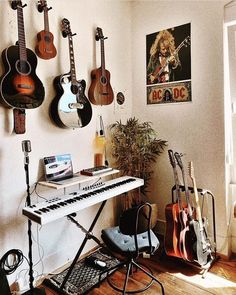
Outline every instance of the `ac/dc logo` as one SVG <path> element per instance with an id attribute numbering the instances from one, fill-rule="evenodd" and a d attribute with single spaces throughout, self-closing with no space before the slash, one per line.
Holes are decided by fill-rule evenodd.
<path id="1" fill-rule="evenodd" d="M 184 82 L 182 83 L 178 83 L 170 85 L 171 84 L 165 85 L 158 85 L 147 87 L 147 103 L 149 104 L 178 102 L 182 102 L 191 101 L 191 82 Z"/>

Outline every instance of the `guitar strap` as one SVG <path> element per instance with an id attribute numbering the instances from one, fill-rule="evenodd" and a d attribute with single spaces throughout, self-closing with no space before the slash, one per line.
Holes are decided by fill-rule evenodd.
<path id="1" fill-rule="evenodd" d="M 14 119 L 14 130 L 16 134 L 24 134 L 25 132 L 25 115 L 26 117 L 25 109 L 15 109 L 14 107 L 13 111 Z"/>

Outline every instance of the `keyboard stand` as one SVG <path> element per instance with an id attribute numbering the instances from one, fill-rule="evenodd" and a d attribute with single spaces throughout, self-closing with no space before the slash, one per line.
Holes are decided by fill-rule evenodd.
<path id="1" fill-rule="evenodd" d="M 72 271 L 82 252 L 86 244 L 89 239 L 93 239 L 99 246 L 103 246 L 102 245 L 98 238 L 95 237 L 92 233 L 92 231 L 105 205 L 107 201 L 108 200 L 104 200 L 100 206 L 93 221 L 92 222 L 88 231 L 82 226 L 70 215 L 68 215 L 69 220 L 76 224 L 85 234 L 85 237 L 74 259 L 68 270 L 68 271 L 59 289 L 60 294 L 64 294 L 63 291 L 63 289 L 70 276 Z"/>

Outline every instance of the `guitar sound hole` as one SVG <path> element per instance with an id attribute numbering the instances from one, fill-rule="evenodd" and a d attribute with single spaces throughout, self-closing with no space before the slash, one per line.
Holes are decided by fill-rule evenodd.
<path id="1" fill-rule="evenodd" d="M 77 94 L 79 89 L 77 85 L 71 85 L 71 91 L 73 94 Z"/>
<path id="2" fill-rule="evenodd" d="M 106 77 L 102 76 L 100 80 L 102 84 L 106 84 L 107 82 L 107 81 Z"/>
<path id="3" fill-rule="evenodd" d="M 50 43 L 50 41 L 51 41 L 49 36 L 45 36 L 44 39 L 45 42 Z"/>
<path id="4" fill-rule="evenodd" d="M 31 71 L 31 65 L 27 62 L 29 61 L 18 60 L 16 63 L 16 69 L 19 74 L 25 75 L 29 75 Z"/>

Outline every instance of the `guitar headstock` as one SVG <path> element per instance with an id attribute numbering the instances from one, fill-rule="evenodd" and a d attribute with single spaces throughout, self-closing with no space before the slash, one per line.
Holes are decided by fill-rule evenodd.
<path id="1" fill-rule="evenodd" d="M 190 36 L 188 36 L 184 39 L 183 44 L 186 48 L 188 46 L 188 44 L 189 46 L 191 41 Z"/>
<path id="2" fill-rule="evenodd" d="M 62 35 L 65 39 L 67 36 L 71 36 L 72 34 L 70 26 L 70 23 L 68 19 L 64 18 L 63 18 L 61 23 L 62 27 Z"/>
<path id="3" fill-rule="evenodd" d="M 179 152 L 175 152 L 174 155 L 179 167 L 182 169 L 183 169 L 183 164 L 181 158 L 183 155 L 178 153 Z"/>
<path id="4" fill-rule="evenodd" d="M 96 32 L 96 33 L 95 37 L 96 41 L 103 40 L 107 39 L 107 37 L 104 37 L 103 32 L 101 28 L 97 27 Z"/>
<path id="5" fill-rule="evenodd" d="M 191 161 L 190 161 L 188 166 L 189 174 L 190 177 L 193 181 L 195 179 L 194 172 L 193 162 Z"/>
<path id="6" fill-rule="evenodd" d="M 16 10 L 18 6 L 20 7 L 25 7 L 26 5 L 26 4 L 23 6 L 22 5 L 22 1 L 14 0 L 12 0 L 11 5 L 12 9 Z"/>
<path id="7" fill-rule="evenodd" d="M 50 8 L 52 7 L 48 8 L 47 7 L 47 1 L 45 0 L 38 0 L 38 11 L 41 12 L 45 9 L 48 10 L 52 9 Z"/>
<path id="8" fill-rule="evenodd" d="M 168 152 L 170 163 L 174 169 L 176 166 L 176 164 L 174 155 L 173 150 L 169 149 Z"/>

